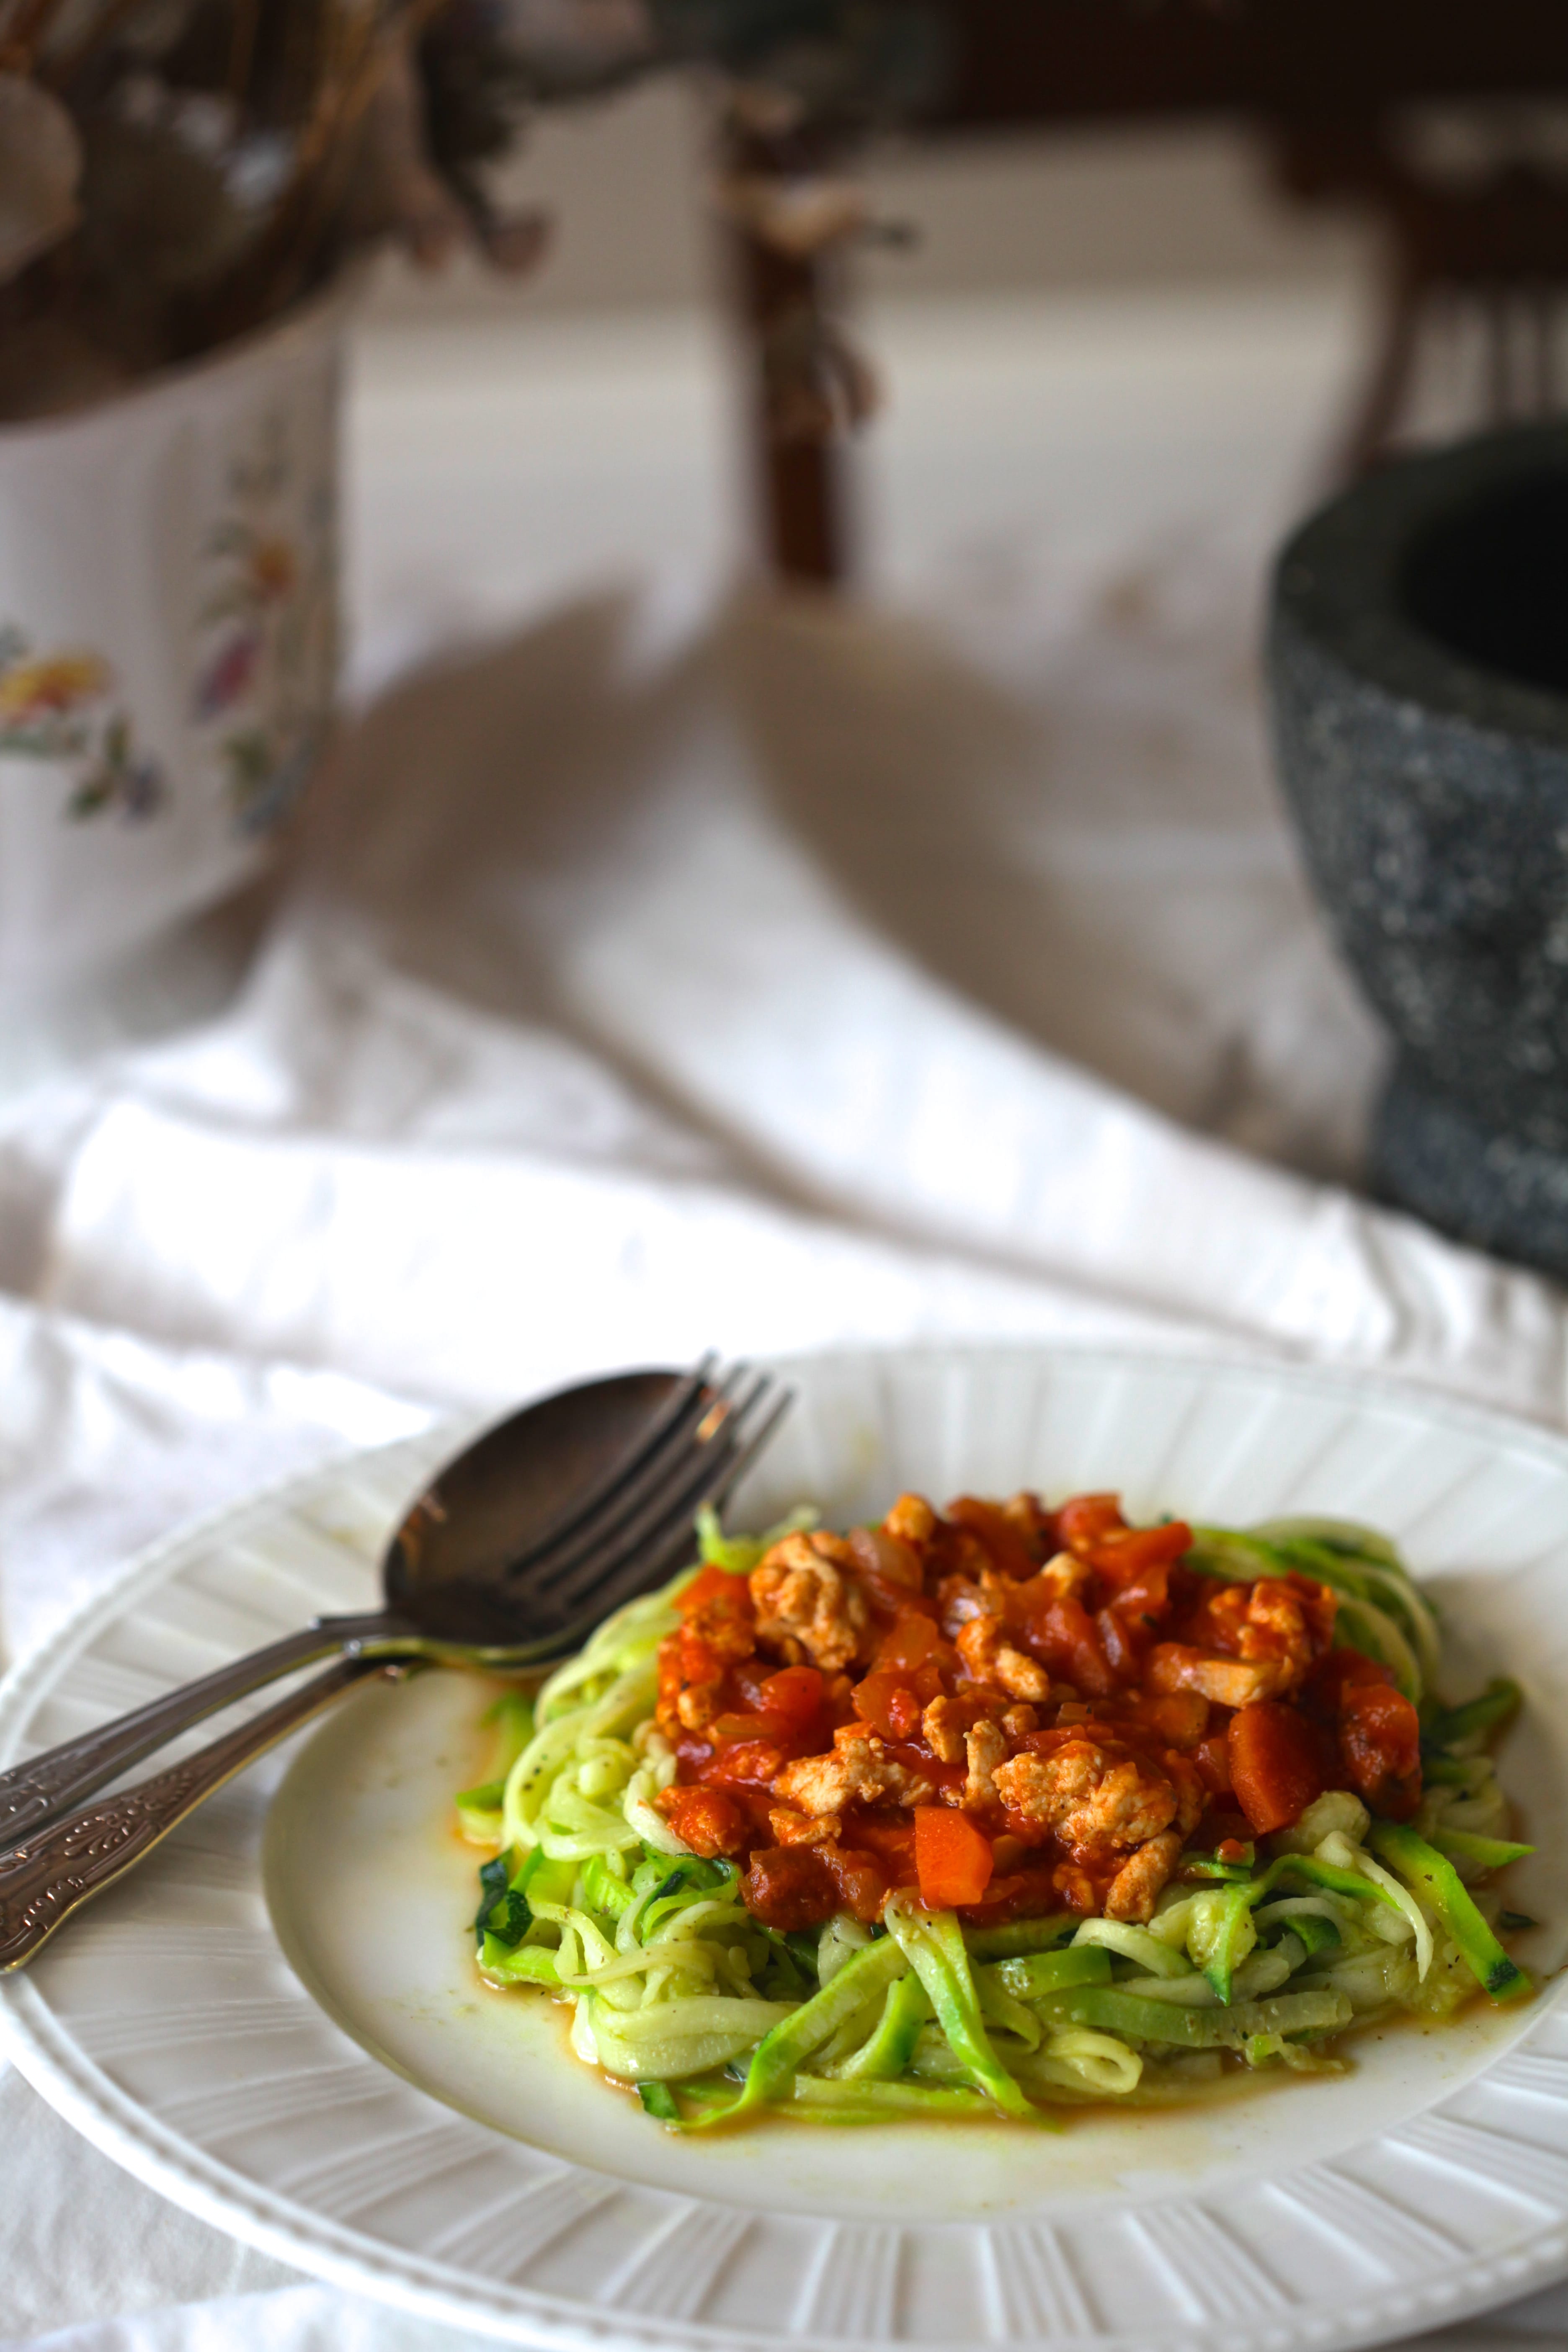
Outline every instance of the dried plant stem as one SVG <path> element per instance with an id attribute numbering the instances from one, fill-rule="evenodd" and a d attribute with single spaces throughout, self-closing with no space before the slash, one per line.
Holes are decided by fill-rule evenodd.
<path id="1" fill-rule="evenodd" d="M 297 142 L 291 176 L 265 234 L 207 308 L 202 321 L 203 341 L 221 338 L 291 300 L 306 280 L 315 244 L 354 162 L 352 134 L 374 97 L 399 46 L 412 42 L 449 0 L 411 0 L 394 20 L 377 23 L 370 8 L 334 13 L 321 79 L 310 113 Z"/>

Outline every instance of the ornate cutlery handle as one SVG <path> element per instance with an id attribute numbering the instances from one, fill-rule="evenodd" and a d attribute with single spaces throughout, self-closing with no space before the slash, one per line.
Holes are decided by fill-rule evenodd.
<path id="1" fill-rule="evenodd" d="M 395 1632 L 390 1620 L 380 1614 L 323 1621 L 244 1656 L 96 1729 L 36 1755 L 0 1773 L 0 1864 L 6 1851 L 196 1722 L 292 1670 Z"/>
<path id="2" fill-rule="evenodd" d="M 248 1763 L 321 1710 L 366 1673 L 389 1670 L 348 1657 L 185 1760 L 119 1794 L 70 1814 L 0 1856 L 0 1973 L 20 1968 L 77 1908 L 128 1873 L 192 1811 Z"/>

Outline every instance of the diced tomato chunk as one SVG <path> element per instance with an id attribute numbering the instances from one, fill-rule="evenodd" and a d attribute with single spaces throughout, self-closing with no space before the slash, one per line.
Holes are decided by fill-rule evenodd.
<path id="1" fill-rule="evenodd" d="M 993 1874 L 994 1860 L 990 1841 L 963 1812 L 945 1806 L 921 1806 L 914 1809 L 916 1869 L 922 1901 L 929 1908 L 942 1909 L 980 1903 Z"/>
<path id="2" fill-rule="evenodd" d="M 1097 1492 L 1070 1498 L 1057 1514 L 1058 1536 L 1063 1547 L 1080 1557 L 1089 1558 L 1091 1549 L 1109 1534 L 1125 1530 L 1126 1525 L 1121 1510 L 1119 1495 Z"/>
<path id="3" fill-rule="evenodd" d="M 912 1818 L 907 1815 L 879 1818 L 874 1814 L 854 1816 L 844 1831 L 854 1848 L 869 1851 L 894 1885 L 908 1885 L 916 1883 L 915 1834 Z"/>
<path id="4" fill-rule="evenodd" d="M 771 1712 L 754 1714 L 727 1713 L 720 1715 L 706 1728 L 710 1738 L 720 1745 L 763 1741 L 776 1745 L 789 1738 L 792 1727 L 787 1718 Z"/>
<path id="5" fill-rule="evenodd" d="M 923 1711 L 919 1696 L 907 1689 L 895 1695 L 889 1707 L 888 1716 L 895 1743 L 909 1743 L 920 1734 Z"/>
<path id="6" fill-rule="evenodd" d="M 1254 1833 L 1264 1834 L 1289 1826 L 1327 1787 L 1329 1775 L 1320 1734 L 1299 1711 L 1276 1701 L 1261 1700 L 1238 1710 L 1230 1722 L 1227 1737 L 1227 1759 L 1232 1788 Z"/>
<path id="7" fill-rule="evenodd" d="M 1162 1696 L 1139 1695 L 1139 1716 L 1142 1722 L 1170 1746 L 1184 1753 L 1194 1754 L 1207 1734 L 1211 1711 L 1210 1703 L 1196 1692 L 1181 1691 Z"/>
<path id="8" fill-rule="evenodd" d="M 1150 1528 L 1111 1531 L 1092 1546 L 1090 1556 L 1095 1565 L 1120 1583 L 1143 1578 L 1162 1568 L 1169 1568 L 1193 1548 L 1192 1528 L 1184 1521 L 1173 1521 Z"/>
<path id="9" fill-rule="evenodd" d="M 1345 1693 L 1354 1685 L 1368 1685 L 1394 1687 L 1392 1675 L 1384 1665 L 1359 1652 L 1346 1648 L 1333 1648 L 1313 1664 L 1303 1690 L 1304 1701 L 1332 1721 L 1337 1716 Z"/>
<path id="10" fill-rule="evenodd" d="M 1232 1794 L 1227 1735 L 1222 1731 L 1204 1738 L 1194 1750 L 1193 1761 L 1205 1786 L 1211 1795 L 1226 1796 Z"/>
<path id="11" fill-rule="evenodd" d="M 673 1636 L 681 1681 L 688 1685 L 715 1685 L 723 1677 L 726 1662 L 722 1654 L 689 1622 Z"/>
<path id="12" fill-rule="evenodd" d="M 1138 1654 L 1127 1625 L 1117 1609 L 1107 1607 L 1097 1612 L 1094 1622 L 1101 1650 L 1111 1673 L 1120 1682 L 1131 1683 L 1137 1679 L 1139 1669 Z"/>
<path id="13" fill-rule="evenodd" d="M 1033 1647 L 1053 1673 L 1072 1683 L 1078 1690 L 1090 1697 L 1107 1697 L 1116 1689 L 1116 1680 L 1104 1654 L 1093 1622 L 1076 1597 L 1069 1594 L 1053 1601 L 1033 1628 Z"/>
<path id="14" fill-rule="evenodd" d="M 940 1628 L 929 1614 L 904 1606 L 877 1651 L 876 1667 L 907 1673 L 920 1666 L 941 1644 Z"/>
<path id="15" fill-rule="evenodd" d="M 753 1655 L 731 1664 L 729 1675 L 730 1686 L 735 1695 L 736 1711 L 766 1712 L 762 1695 L 763 1685 L 774 1669 L 772 1661 Z"/>
<path id="16" fill-rule="evenodd" d="M 1133 1638 L 1145 1644 L 1157 1634 L 1162 1619 L 1169 1613 L 1168 1582 L 1172 1572 L 1172 1563 L 1160 1563 L 1125 1583 L 1113 1585 L 1109 1602 L 1122 1619 Z M 1112 1581 L 1101 1576 L 1102 1584 Z"/>
<path id="17" fill-rule="evenodd" d="M 826 1687 L 819 1670 L 810 1667 L 787 1667 L 760 1679 L 742 1667 L 731 1679 L 754 1704 L 753 1712 L 725 1711 L 706 1727 L 709 1738 L 720 1744 L 764 1742 L 780 1748 L 808 1749 L 827 1728 L 822 1722 Z"/>
<path id="18" fill-rule="evenodd" d="M 1037 1565 L 1021 1533 L 996 1504 L 963 1495 L 948 1505 L 945 1517 L 978 1538 L 1000 1572 L 1021 1580 L 1030 1578 Z"/>
<path id="19" fill-rule="evenodd" d="M 919 1595 L 923 1583 L 923 1565 L 920 1551 L 882 1527 L 863 1527 L 851 1529 L 847 1539 L 864 1580 L 873 1580 L 879 1591 Z M 896 1600 L 878 1602 L 890 1610 L 897 1607 Z"/>
<path id="20" fill-rule="evenodd" d="M 1385 1684 L 1357 1682 L 1342 1688 L 1339 1714 L 1339 1749 L 1352 1784 L 1372 1809 L 1394 1819 L 1405 1819 L 1416 1809 L 1421 1794 L 1419 1722 L 1415 1708 L 1399 1691 Z"/>
<path id="21" fill-rule="evenodd" d="M 678 1836 L 697 1853 L 705 1858 L 739 1853 L 749 1841 L 749 1825 L 743 1811 L 721 1790 L 705 1786 L 691 1787 L 673 1786 L 661 1793 L 658 1804 Z"/>
<path id="22" fill-rule="evenodd" d="M 787 1666 L 770 1675 L 761 1684 L 758 1694 L 761 1709 L 800 1728 L 810 1725 L 823 1707 L 824 1684 L 821 1671 L 809 1665 Z"/>
<path id="23" fill-rule="evenodd" d="M 854 1688 L 852 1697 L 857 1715 L 885 1740 L 896 1740 L 904 1735 L 894 1729 L 892 1711 L 896 1699 L 909 1696 L 906 1675 L 895 1668 L 876 1668 Z"/>

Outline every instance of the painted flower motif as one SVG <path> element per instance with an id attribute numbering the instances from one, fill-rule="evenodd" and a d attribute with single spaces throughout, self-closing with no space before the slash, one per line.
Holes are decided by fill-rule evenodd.
<path id="1" fill-rule="evenodd" d="M 0 742 L 8 731 L 27 730 L 51 719 L 66 718 L 104 696 L 112 688 L 113 675 L 107 662 L 94 653 L 66 652 L 16 661 L 0 672 Z"/>
<path id="2" fill-rule="evenodd" d="M 243 699 L 254 680 L 266 640 L 260 628 L 251 625 L 226 640 L 198 682 L 195 709 L 199 720 L 214 719 Z"/>
<path id="3" fill-rule="evenodd" d="M 258 538 L 251 548 L 248 567 L 250 582 L 257 598 L 264 604 L 276 604 L 288 598 L 293 592 L 300 572 L 293 542 L 280 536 Z"/>
<path id="4" fill-rule="evenodd" d="M 279 825 L 319 758 L 330 710 L 335 660 L 335 609 L 331 502 L 317 480 L 300 478 L 298 455 L 286 418 L 276 413 L 260 421 L 253 441 L 230 462 L 225 506 L 206 539 L 207 575 L 198 615 L 202 653 L 192 688 L 192 714 L 199 727 L 212 727 L 211 750 L 225 770 L 235 822 L 240 833 L 259 837 Z"/>
<path id="5" fill-rule="evenodd" d="M 106 725 L 97 761 L 78 785 L 66 814 L 78 822 L 114 809 L 130 821 L 140 821 L 156 814 L 166 797 L 163 774 L 156 761 L 137 751 L 130 720 L 123 713 L 116 713 Z"/>
<path id="6" fill-rule="evenodd" d="M 0 755 L 77 769 L 77 780 L 61 813 L 70 821 L 83 821 L 112 810 L 132 822 L 149 818 L 164 803 L 166 789 L 159 763 L 138 747 L 131 716 L 112 699 L 117 683 L 111 665 L 97 652 L 71 649 L 43 655 L 35 654 L 25 633 L 13 623 L 0 624 Z"/>

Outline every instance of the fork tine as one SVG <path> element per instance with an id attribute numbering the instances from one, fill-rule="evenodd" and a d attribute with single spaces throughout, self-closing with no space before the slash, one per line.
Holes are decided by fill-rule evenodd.
<path id="1" fill-rule="evenodd" d="M 690 1523 L 681 1519 L 670 1521 L 658 1543 L 626 1557 L 604 1583 L 573 1611 L 559 1633 L 551 1635 L 549 1655 L 553 1661 L 567 1657 L 582 1646 L 595 1628 L 626 1603 L 657 1589 L 691 1559 Z"/>
<path id="2" fill-rule="evenodd" d="M 574 1497 L 508 1564 L 508 1575 L 542 1566 L 560 1549 L 579 1540 L 587 1525 L 601 1517 L 629 1486 L 663 1455 L 686 1444 L 689 1423 L 700 1423 L 710 1407 L 710 1389 L 718 1359 L 713 1351 L 707 1351 L 597 1485 Z"/>
<path id="3" fill-rule="evenodd" d="M 612 1546 L 619 1551 L 638 1539 L 637 1529 L 662 1515 L 664 1496 L 686 1478 L 689 1465 L 713 1444 L 736 1417 L 748 1412 L 755 1399 L 757 1381 L 745 1366 L 737 1366 L 716 1386 L 704 1391 L 701 1413 L 694 1428 L 686 1426 L 625 1483 L 545 1557 L 536 1555 L 511 1574 L 522 1574 L 531 1591 L 541 1595 L 573 1579 L 583 1557 Z"/>
<path id="4" fill-rule="evenodd" d="M 571 1621 L 558 1638 L 563 1651 L 576 1646 L 607 1613 L 673 1573 L 680 1552 L 690 1549 L 690 1517 L 703 1502 L 718 1500 L 736 1485 L 795 1399 L 787 1389 L 775 1396 L 762 1423 L 747 1440 L 726 1447 L 727 1458 L 708 1464 L 701 1491 L 686 1501 L 685 1510 L 674 1510 L 659 1528 L 634 1551 L 616 1555 L 584 1587 L 574 1591 Z"/>
<path id="5" fill-rule="evenodd" d="M 717 1507 L 722 1506 L 770 1440 L 795 1401 L 795 1391 L 786 1387 L 778 1391 L 762 1420 L 740 1444 L 736 1458 L 721 1486 L 716 1486 L 709 1497 Z"/>
<path id="6" fill-rule="evenodd" d="M 748 1433 L 754 1425 L 754 1412 L 772 1394 L 775 1385 L 769 1375 L 761 1374 L 699 1454 L 683 1465 L 680 1476 L 671 1475 L 637 1519 L 612 1531 L 602 1545 L 584 1550 L 542 1597 L 552 1610 L 577 1612 L 595 1600 L 606 1579 L 613 1576 L 623 1560 L 633 1560 L 661 1541 L 667 1530 L 685 1530 L 689 1541 L 690 1523 L 698 1508 L 736 1476 L 742 1455 L 749 1459 Z"/>

